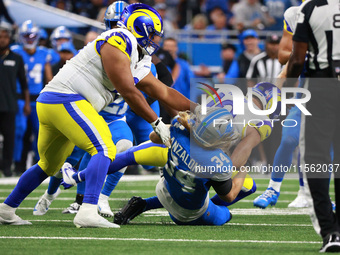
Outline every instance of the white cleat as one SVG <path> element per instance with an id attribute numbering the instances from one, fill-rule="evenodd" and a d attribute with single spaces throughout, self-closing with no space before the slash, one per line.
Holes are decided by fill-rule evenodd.
<path id="1" fill-rule="evenodd" d="M 26 220 L 21 219 L 19 216 L 15 214 L 15 212 L 16 208 L 11 207 L 6 204 L 2 203 L 0 205 L 0 224 L 15 225 L 32 225 L 32 223 Z"/>
<path id="2" fill-rule="evenodd" d="M 66 162 L 67 163 L 64 163 L 61 169 L 63 177 L 63 181 L 68 184 L 71 185 L 75 186 L 77 184 L 75 180 L 72 177 L 76 172 L 72 166 L 71 164 Z"/>
<path id="3" fill-rule="evenodd" d="M 62 213 L 65 214 L 77 214 L 79 210 L 81 205 L 76 202 L 75 202 L 71 204 L 70 205 L 70 206 L 63 210 Z"/>
<path id="4" fill-rule="evenodd" d="M 113 212 L 111 210 L 108 200 L 109 197 L 105 195 L 101 194 L 100 194 L 98 202 L 98 210 L 99 214 L 105 217 L 113 217 Z"/>
<path id="5" fill-rule="evenodd" d="M 58 190 L 53 195 L 49 195 L 46 190 L 44 194 L 39 200 L 35 206 L 33 211 L 33 215 L 40 216 L 46 214 L 47 210 L 48 212 L 49 207 L 54 200 L 60 193 L 60 188 L 58 188 Z"/>
<path id="6" fill-rule="evenodd" d="M 120 228 L 120 226 L 116 224 L 110 222 L 104 218 L 100 216 L 97 212 L 97 205 L 83 203 L 79 211 L 75 217 L 73 222 L 77 228 Z"/>
<path id="7" fill-rule="evenodd" d="M 288 208 L 305 208 L 309 207 L 308 202 L 304 193 L 301 189 L 300 189 L 297 196 L 288 206 Z"/>

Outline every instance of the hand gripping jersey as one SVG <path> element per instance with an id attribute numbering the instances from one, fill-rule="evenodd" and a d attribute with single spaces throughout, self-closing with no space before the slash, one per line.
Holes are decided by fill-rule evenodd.
<path id="1" fill-rule="evenodd" d="M 233 124 L 234 132 L 237 132 L 239 134 L 239 138 L 232 145 L 237 145 L 240 141 L 242 139 L 246 136 L 247 127 L 254 127 L 259 133 L 261 137 L 261 141 L 262 141 L 269 137 L 272 131 L 273 125 L 272 127 L 272 122 L 267 115 L 257 115 L 251 112 L 248 107 L 248 102 L 246 98 L 244 101 L 244 114 L 239 114 L 237 115 L 233 113 L 233 96 L 230 90 L 226 87 L 217 89 L 217 93 L 221 99 L 222 105 L 219 101 L 215 95 L 215 101 L 211 98 L 207 99 L 207 107 L 213 107 L 211 106 L 220 107 L 224 107 L 233 115 L 233 119 L 232 124 Z M 254 104 L 254 108 L 259 109 L 255 106 Z"/>
<path id="2" fill-rule="evenodd" d="M 136 84 L 146 76 L 150 72 L 151 60 L 151 56 L 144 56 L 139 62 L 139 54 L 137 48 L 137 42 L 135 37 L 126 29 L 120 28 L 117 28 L 104 32 L 95 40 L 84 47 L 77 55 L 67 62 L 59 72 L 45 88 L 42 92 L 54 92 L 64 94 L 71 94 L 80 95 L 90 102 L 94 109 L 98 112 L 111 103 L 118 97 L 114 84 L 112 84 L 104 70 L 101 59 L 101 54 L 100 50 L 102 45 L 106 42 L 122 51 L 130 59 L 130 68 Z"/>
<path id="3" fill-rule="evenodd" d="M 172 146 L 168 153 L 168 160 L 163 171 L 164 177 L 163 181 L 159 182 L 156 188 L 156 194 L 162 204 L 169 212 L 173 216 L 178 220 L 184 222 L 188 222 L 199 218 L 207 210 L 209 202 L 209 190 L 211 186 L 211 181 L 224 181 L 230 179 L 232 175 L 231 170 L 232 164 L 230 159 L 221 149 L 209 150 L 205 149 L 196 144 L 192 139 L 190 144 L 190 133 L 175 118 L 170 129 L 172 142 Z M 203 173 L 207 168 L 213 166 L 220 166 L 219 170 L 212 173 Z"/>

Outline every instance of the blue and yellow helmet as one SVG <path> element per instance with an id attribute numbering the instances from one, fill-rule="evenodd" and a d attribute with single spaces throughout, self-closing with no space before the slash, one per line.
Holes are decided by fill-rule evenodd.
<path id="1" fill-rule="evenodd" d="M 277 119 L 279 116 L 281 112 L 281 90 L 276 86 L 275 85 L 268 82 L 261 82 L 257 84 L 252 88 L 253 95 L 257 97 L 260 101 L 262 103 L 263 109 L 263 110 L 267 110 L 271 108 L 272 107 L 273 99 L 273 89 L 276 88 L 277 90 L 277 105 L 275 111 L 271 114 L 269 116 L 270 119 Z"/>
<path id="2" fill-rule="evenodd" d="M 129 5 L 126 2 L 122 1 L 117 1 L 108 6 L 108 7 L 105 13 L 104 18 L 104 22 L 107 30 L 112 29 L 115 25 L 116 27 L 117 23 L 120 19 L 122 13 L 125 7 Z"/>
<path id="3" fill-rule="evenodd" d="M 34 49 L 36 48 L 39 41 L 40 36 L 39 32 L 39 28 L 34 24 L 32 20 L 26 20 L 21 26 L 19 30 L 19 38 L 20 42 L 24 45 L 24 48 L 29 49 Z"/>
<path id="4" fill-rule="evenodd" d="M 159 49 L 159 45 L 156 44 L 153 40 L 154 36 L 158 36 L 163 37 L 163 22 L 161 17 L 157 11 L 151 7 L 145 4 L 140 3 L 136 3 L 130 5 L 125 8 L 118 23 L 119 26 L 123 26 L 127 28 L 136 38 L 139 45 L 142 49 L 145 54 L 152 55 Z"/>

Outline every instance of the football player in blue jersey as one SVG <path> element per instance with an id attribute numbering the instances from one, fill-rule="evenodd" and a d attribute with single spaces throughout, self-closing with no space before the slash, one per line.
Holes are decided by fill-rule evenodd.
<path id="1" fill-rule="evenodd" d="M 47 50 L 38 47 L 39 37 L 39 28 L 30 20 L 26 20 L 21 26 L 19 30 L 19 40 L 22 45 L 16 45 L 11 48 L 14 52 L 22 56 L 25 66 L 31 103 L 31 114 L 26 117 L 23 111 L 24 103 L 23 97 L 18 100 L 18 111 L 16 117 L 16 133 L 15 140 L 14 161 L 16 165 L 16 172 L 21 173 L 25 170 L 25 166 L 21 166 L 21 162 L 23 149 L 23 140 L 27 127 L 28 120 L 30 122 L 34 136 L 33 146 L 35 153 L 35 159 L 38 160 L 37 144 L 37 140 L 39 125 L 36 108 L 36 100 L 41 90 L 43 89 L 45 82 L 49 82 L 52 78 L 52 72 L 50 62 L 50 56 Z M 20 93 L 20 86 L 17 86 L 18 93 Z"/>
<path id="2" fill-rule="evenodd" d="M 91 158 L 87 168 L 82 172 L 86 177 L 85 191 L 83 203 L 73 221 L 76 227 L 93 227 L 116 228 L 120 226 L 106 220 L 98 214 L 97 209 L 98 198 L 110 164 L 115 159 L 116 148 L 112 140 L 110 131 L 105 120 L 97 113 L 121 96 L 135 112 L 149 122 L 164 144 L 169 147 L 171 143 L 169 130 L 150 107 L 146 101 L 140 90 L 162 102 L 170 108 L 179 111 L 191 110 L 195 104 L 173 89 L 168 87 L 154 77 L 150 72 L 151 57 L 160 47 L 154 42 L 154 38 L 163 35 L 163 22 L 157 11 L 147 5 L 136 3 L 125 8 L 117 27 L 103 33 L 94 41 L 85 46 L 76 56 L 66 63 L 58 73 L 44 88 L 37 99 L 37 106 L 40 126 L 38 145 L 40 161 L 25 172 L 12 192 L 0 206 L 0 220 L 1 224 L 20 225 L 27 225 L 31 223 L 23 220 L 15 214 L 17 208 L 25 198 L 49 176 L 55 175 L 60 169 L 73 150 L 75 145 L 89 153 Z"/>
<path id="3" fill-rule="evenodd" d="M 51 56 L 51 65 L 53 65 L 59 62 L 60 61 L 60 57 L 58 53 L 58 48 L 61 44 L 65 43 L 69 43 L 73 44 L 73 40 L 71 32 L 64 26 L 59 26 L 53 30 L 50 36 L 50 39 L 52 47 L 51 49 L 48 49 Z"/>
<path id="4" fill-rule="evenodd" d="M 214 196 L 209 203 L 206 195 L 212 183 L 203 181 L 209 179 L 206 175 L 197 175 L 192 171 L 199 166 L 211 166 L 212 162 L 221 168 L 227 169 L 233 166 L 237 168 L 244 166 L 253 148 L 270 135 L 272 127 L 271 122 L 266 120 L 255 120 L 253 115 L 248 111 L 243 115 L 233 114 L 233 104 L 232 96 L 228 88 L 222 88 L 216 91 L 221 98 L 221 105 L 213 100 L 206 105 L 214 108 L 223 106 L 223 111 L 211 110 L 206 117 L 197 110 L 192 122 L 188 122 L 186 113 L 180 113 L 181 117 L 174 121 L 171 128 L 172 146 L 169 152 L 166 147 L 152 143 L 145 143 L 117 155 L 116 160 L 110 165 L 108 173 L 112 173 L 127 165 L 134 164 L 147 164 L 157 166 L 165 166 L 164 171 L 165 181 L 156 187 L 157 196 L 144 200 L 139 197 L 133 197 L 129 202 L 115 217 L 115 224 L 125 224 L 143 211 L 164 207 L 169 211 L 173 220 L 179 224 L 187 224 L 222 225 L 230 219 L 229 212 L 225 207 L 254 192 L 256 188 L 254 181 L 248 175 L 241 191 L 237 189 L 230 189 L 222 183 L 214 183 L 222 188 L 217 192 L 219 195 Z M 259 109 L 268 109 L 274 99 L 272 91 L 275 86 L 268 83 L 259 83 L 253 89 L 253 101 Z M 72 168 L 63 169 L 64 182 L 73 185 L 86 179 L 82 172 L 74 173 Z M 224 123 L 229 123 L 228 125 L 218 125 L 218 131 L 209 126 L 215 118 L 225 116 Z M 190 147 L 189 132 L 191 128 L 189 124 L 193 124 L 193 135 L 200 145 L 199 149 L 195 143 Z M 211 179 L 221 177 L 220 182 L 226 175 L 230 186 L 231 171 L 225 171 L 228 173 L 218 173 Z M 231 118 L 235 124 L 245 120 L 250 124 L 246 126 L 236 125 L 230 126 Z M 276 118 L 281 110 L 279 105 L 269 118 Z M 229 159 L 227 152 L 231 147 L 235 147 Z M 150 137 L 152 141 L 157 142 L 157 137 L 153 133 Z M 210 208 L 209 213 L 205 214 L 206 207 Z M 235 182 L 240 185 L 238 178 L 234 178 Z M 278 92 L 277 97 L 279 102 L 280 93 Z M 211 149 L 207 151 L 204 147 Z M 210 214 L 214 215 L 209 218 Z M 223 207 L 215 207 L 220 205 Z M 219 212 L 219 216 L 215 215 Z"/>
<path id="5" fill-rule="evenodd" d="M 121 154 L 117 155 L 117 165 L 126 160 L 130 163 L 149 164 L 164 166 L 163 175 L 156 188 L 157 197 L 148 198 L 148 203 L 144 201 L 142 210 L 133 213 L 133 217 L 145 210 L 164 207 L 168 210 L 173 221 L 182 225 L 223 225 L 232 218 L 227 206 L 255 192 L 256 188 L 255 182 L 245 171 L 241 171 L 232 178 L 232 163 L 230 157 L 223 151 L 228 149 L 239 136 L 233 129 L 230 120 L 234 117 L 227 109 L 214 107 L 207 110 L 207 114 L 203 115 L 199 112 L 191 117 L 185 112 L 181 112 L 179 116 L 173 120 L 170 129 L 172 143 L 171 150 L 160 144 L 159 137 L 153 133 L 149 136 L 155 143 L 149 142 L 132 148 Z M 123 209 L 120 214 L 115 214 L 115 223 L 126 224 L 132 217 L 120 218 L 127 211 Z M 208 192 L 212 186 L 218 195 L 209 200 Z M 223 120 L 225 124 L 214 126 L 214 119 Z M 213 166 L 216 171 L 205 171 L 207 166 Z M 111 163 L 110 170 L 121 167 Z M 64 181 L 71 180 L 64 176 Z M 190 141 L 190 133 L 194 139 Z"/>

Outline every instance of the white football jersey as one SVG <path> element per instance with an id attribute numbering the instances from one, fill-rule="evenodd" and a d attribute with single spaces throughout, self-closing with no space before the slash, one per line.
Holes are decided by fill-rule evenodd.
<path id="1" fill-rule="evenodd" d="M 297 13 L 299 9 L 299 6 L 292 6 L 285 11 L 284 16 L 284 29 L 288 32 L 292 34 L 294 34 L 297 24 Z"/>
<path id="2" fill-rule="evenodd" d="M 130 59 L 130 68 L 136 84 L 146 76 L 151 71 L 151 56 L 145 55 L 140 62 L 137 47 L 137 42 L 135 37 L 127 29 L 121 28 L 114 28 L 114 29 L 104 32 L 93 41 L 84 47 L 77 55 L 67 62 L 54 78 L 46 85 L 42 92 L 54 92 L 68 94 L 78 94 L 82 96 L 99 112 L 106 106 L 112 102 L 118 97 L 118 93 L 108 77 L 103 67 L 100 50 L 103 43 L 108 43 L 122 51 Z"/>

